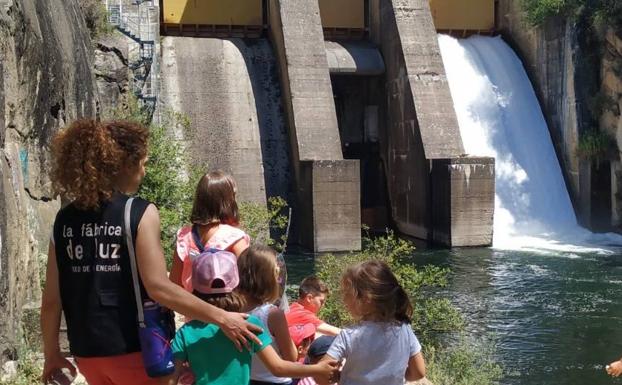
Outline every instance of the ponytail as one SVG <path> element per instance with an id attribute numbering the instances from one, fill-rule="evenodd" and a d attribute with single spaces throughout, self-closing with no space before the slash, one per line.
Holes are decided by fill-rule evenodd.
<path id="1" fill-rule="evenodd" d="M 410 323 L 413 311 L 409 297 L 387 264 L 381 261 L 367 261 L 351 267 L 346 270 L 342 279 L 342 285 L 345 291 L 349 291 L 354 298 L 367 298 L 370 303 L 369 311 L 362 318 L 376 321 L 389 322 Z"/>
<path id="2" fill-rule="evenodd" d="M 410 324 L 413 311 L 413 307 L 407 294 L 404 289 L 400 286 L 398 286 L 396 291 L 395 298 L 395 307 L 396 309 L 395 314 L 395 318 L 398 322 L 402 323 L 406 323 Z"/>

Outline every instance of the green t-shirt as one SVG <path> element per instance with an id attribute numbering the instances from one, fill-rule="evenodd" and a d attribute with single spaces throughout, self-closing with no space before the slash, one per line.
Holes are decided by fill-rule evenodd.
<path id="1" fill-rule="evenodd" d="M 266 328 L 257 317 L 250 315 L 247 321 L 261 327 L 265 330 L 257 336 L 263 345 L 251 343 L 251 350 L 244 349 L 240 352 L 217 325 L 194 320 L 187 323 L 178 330 L 172 344 L 173 355 L 176 361 L 188 361 L 196 380 L 195 385 L 219 385 L 248 384 L 250 379 L 250 368 L 252 355 L 260 351 L 271 344 L 272 340 Z"/>

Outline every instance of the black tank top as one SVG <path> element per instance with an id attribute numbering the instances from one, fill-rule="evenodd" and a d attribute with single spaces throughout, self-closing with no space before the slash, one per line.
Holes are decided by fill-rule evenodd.
<path id="1" fill-rule="evenodd" d="M 58 212 L 54 225 L 53 235 L 58 266 L 61 301 L 67 324 L 67 331 L 71 353 L 79 357 L 102 357 L 130 353 L 140 351 L 137 324 L 137 310 L 127 249 L 124 234 L 124 212 L 127 196 L 120 194 L 114 194 L 110 202 L 104 202 L 98 210 L 80 210 L 73 203 L 63 208 Z M 132 236 L 136 239 L 138 225 L 149 203 L 137 197 L 132 204 L 131 223 Z M 147 297 L 141 281 L 141 288 L 143 299 Z"/>

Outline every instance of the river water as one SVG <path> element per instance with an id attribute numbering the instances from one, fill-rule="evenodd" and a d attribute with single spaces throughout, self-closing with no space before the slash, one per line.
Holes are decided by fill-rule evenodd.
<path id="1" fill-rule="evenodd" d="M 446 292 L 454 304 L 461 309 L 466 321 L 466 329 L 470 335 L 495 340 L 495 356 L 504 368 L 503 384 L 540 385 L 548 384 L 589 385 L 620 383 L 611 379 L 604 371 L 604 365 L 622 356 L 622 254 L 612 254 L 540 253 L 487 249 L 455 249 L 451 250 L 426 250 L 415 252 L 416 264 L 431 263 L 450 267 L 452 278 Z"/>
<path id="2" fill-rule="evenodd" d="M 622 356 L 622 237 L 615 234 L 593 234 L 578 225 L 544 117 L 532 86 L 519 58 L 500 37 L 474 37 L 462 40 L 440 35 L 439 42 L 466 152 L 470 155 L 495 157 L 496 185 L 493 248 L 454 249 L 450 250 L 422 249 L 415 252 L 413 263 L 446 266 L 451 269 L 451 279 L 445 293 L 464 314 L 468 336 L 495 342 L 495 357 L 504 368 L 503 385 L 576 385 L 622 384 L 606 375 L 604 365 Z M 293 252 L 287 259 L 291 282 L 297 282 L 313 270 L 313 255 Z"/>
<path id="3" fill-rule="evenodd" d="M 504 367 L 504 377 L 501 383 L 511 385 L 588 385 L 622 384 L 622 380 L 614 380 L 605 373 L 604 365 L 622 356 L 622 253 L 599 254 L 593 253 L 544 252 L 540 253 L 486 248 L 445 250 L 433 249 L 418 249 L 412 257 L 416 265 L 432 264 L 451 268 L 450 284 L 442 294 L 450 298 L 464 316 L 467 335 L 477 340 L 491 341 L 494 346 L 494 358 Z M 314 255 L 294 252 L 287 256 L 289 282 L 294 284 L 313 271 Z"/>

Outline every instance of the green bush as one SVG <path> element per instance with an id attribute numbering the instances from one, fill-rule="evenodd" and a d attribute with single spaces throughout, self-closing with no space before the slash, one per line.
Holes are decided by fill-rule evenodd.
<path id="1" fill-rule="evenodd" d="M 485 348 L 485 344 L 467 344 L 463 339 L 459 343 L 447 346 L 440 345 L 441 336 L 449 336 L 462 331 L 464 322 L 458 310 L 447 299 L 434 294 L 447 285 L 449 270 L 433 266 L 415 267 L 412 262 L 412 254 L 414 247 L 411 243 L 395 236 L 391 231 L 384 236 L 372 239 L 368 237 L 363 239 L 363 251 L 336 255 L 330 254 L 320 257 L 317 263 L 317 276 L 327 284 L 331 293 L 320 313 L 320 317 L 327 322 L 341 327 L 352 324 L 353 320 L 347 312 L 339 294 L 342 273 L 350 265 L 373 259 L 381 260 L 387 263 L 409 295 L 413 304 L 414 310 L 412 325 L 423 345 L 429 380 L 436 385 L 492 385 L 498 383 L 502 375 L 502 368 L 493 360 L 493 350 Z"/>
<path id="2" fill-rule="evenodd" d="M 494 349 L 489 346 L 462 338 L 458 343 L 452 346 L 441 349 L 430 346 L 424 347 L 424 351 L 427 367 L 427 377 L 434 385 L 489 385 L 496 384 L 502 379 L 503 369 L 494 361 Z"/>
<path id="3" fill-rule="evenodd" d="M 42 373 L 42 362 L 37 354 L 32 351 L 23 351 L 19 353 L 19 358 L 17 361 L 17 372 L 15 376 L 4 381 L 0 380 L 0 385 L 28 385 L 39 384 Z"/>
<path id="4" fill-rule="evenodd" d="M 205 168 L 197 166 L 190 171 L 190 160 L 186 153 L 183 141 L 174 136 L 174 131 L 179 130 L 185 133 L 190 129 L 190 121 L 186 116 L 177 112 L 169 111 L 163 112 L 160 124 L 149 124 L 151 118 L 148 112 L 135 97 L 130 96 L 125 104 L 110 112 L 108 118 L 133 121 L 149 126 L 150 132 L 148 154 L 148 160 L 146 164 L 146 174 L 138 193 L 139 196 L 154 203 L 158 207 L 161 221 L 161 238 L 167 265 L 171 265 L 177 229 L 187 223 L 191 211 L 195 188 L 198 178 Z"/>
<path id="5" fill-rule="evenodd" d="M 386 236 L 375 238 L 364 238 L 363 251 L 339 255 L 328 254 L 321 257 L 317 264 L 317 274 L 329 287 L 331 294 L 322 310 L 320 315 L 326 322 L 339 326 L 347 325 L 352 323 L 352 319 L 345 309 L 339 294 L 341 277 L 343 272 L 348 266 L 365 261 L 375 259 L 382 260 L 388 264 L 410 297 L 414 307 L 414 312 L 412 325 L 421 339 L 426 342 L 432 342 L 434 337 L 440 333 L 461 330 L 464 321 L 456 309 L 447 299 L 434 295 L 434 291 L 447 285 L 447 277 L 450 270 L 433 266 L 426 266 L 420 269 L 415 267 L 409 259 L 415 247 L 409 242 L 398 238 L 390 231 Z"/>
<path id="6" fill-rule="evenodd" d="M 256 203 L 248 202 L 241 202 L 239 206 L 241 219 L 241 225 L 251 238 L 255 242 L 271 246 L 279 251 L 283 250 L 284 245 L 286 242 L 284 231 L 288 224 L 288 216 L 283 213 L 288 206 L 286 201 L 280 197 L 269 197 L 267 207 Z M 272 236 L 278 234 L 275 240 Z"/>
<path id="7" fill-rule="evenodd" d="M 616 28 L 622 27 L 622 3 L 618 0 L 522 0 L 522 7 L 526 14 L 527 20 L 533 25 L 541 25 L 550 18 L 556 16 L 571 18 L 576 20 L 585 16 L 591 26 L 601 29 L 602 26 L 610 26 Z"/>
<path id="8" fill-rule="evenodd" d="M 610 158 L 615 151 L 615 140 L 608 133 L 598 130 L 592 130 L 581 135 L 577 147 L 577 155 L 581 158 L 587 160 L 594 161 L 598 163 L 602 160 Z"/>
<path id="9" fill-rule="evenodd" d="M 93 40 L 111 33 L 114 31 L 114 27 L 108 22 L 108 13 L 103 3 L 99 0 L 79 0 L 79 4 L 87 27 Z"/>
<path id="10" fill-rule="evenodd" d="M 185 143 L 174 135 L 174 131 L 180 131 L 187 135 L 190 131 L 190 121 L 187 116 L 177 112 L 168 111 L 163 114 L 160 124 L 149 124 L 150 118 L 148 111 L 142 107 L 135 97 L 130 97 L 126 104 L 109 113 L 107 118 L 133 121 L 150 126 L 150 134 L 146 175 L 141 185 L 138 195 L 154 203 L 159 209 L 161 221 L 161 238 L 167 264 L 170 268 L 172 260 L 177 230 L 188 223 L 193 202 L 195 189 L 199 179 L 208 169 L 207 165 L 199 164 L 185 152 Z M 282 214 L 287 204 L 282 198 L 274 197 L 268 199 L 268 207 L 256 203 L 240 202 L 240 214 L 242 226 L 255 242 L 265 243 L 281 250 L 284 239 L 274 240 L 270 238 L 270 229 L 280 232 L 287 226 L 287 216 Z"/>
<path id="11" fill-rule="evenodd" d="M 527 20 L 534 25 L 539 25 L 543 23 L 551 17 L 565 14 L 570 6 L 570 1 L 566 0 L 523 0 L 522 4 L 525 11 Z"/>

